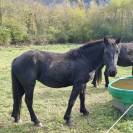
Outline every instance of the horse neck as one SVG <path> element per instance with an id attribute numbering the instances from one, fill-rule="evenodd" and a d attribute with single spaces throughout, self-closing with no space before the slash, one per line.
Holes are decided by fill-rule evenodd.
<path id="1" fill-rule="evenodd" d="M 103 60 L 104 48 L 104 44 L 102 43 L 98 43 L 100 44 L 91 44 L 94 46 L 87 46 L 89 47 L 86 46 L 82 48 L 81 46 L 80 53 L 82 56 L 83 57 L 85 58 L 88 64 L 89 65 L 90 65 L 90 61 L 92 65 L 94 69 L 95 69 L 101 65 L 102 63 L 103 65 Z"/>

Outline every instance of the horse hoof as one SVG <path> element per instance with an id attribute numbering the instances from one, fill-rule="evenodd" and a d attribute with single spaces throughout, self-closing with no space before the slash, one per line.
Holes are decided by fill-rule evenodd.
<path id="1" fill-rule="evenodd" d="M 22 120 L 20 118 L 18 121 L 17 119 L 17 123 L 22 123 Z"/>
<path id="2" fill-rule="evenodd" d="M 16 121 L 14 117 L 11 117 L 10 120 L 14 123 L 22 123 L 22 120 L 21 119 L 17 120 Z"/>
<path id="3" fill-rule="evenodd" d="M 20 119 L 15 119 L 14 122 L 17 123 L 22 123 L 22 120 Z"/>
<path id="4" fill-rule="evenodd" d="M 89 116 L 89 112 L 87 111 L 82 114 L 85 116 Z"/>
<path id="5" fill-rule="evenodd" d="M 80 113 L 83 113 L 83 116 L 89 116 L 89 111 L 85 110 L 84 111 L 80 111 Z"/>
<path id="6" fill-rule="evenodd" d="M 15 117 L 11 117 L 10 119 L 13 123 L 15 121 L 14 118 Z"/>
<path id="7" fill-rule="evenodd" d="M 94 87 L 96 88 L 97 86 L 94 82 L 91 83 L 93 86 Z"/>
<path id="8" fill-rule="evenodd" d="M 72 119 L 70 119 L 66 121 L 66 125 L 70 127 L 74 126 L 73 125 Z"/>
<path id="9" fill-rule="evenodd" d="M 42 128 L 43 126 L 41 122 L 34 125 L 37 127 Z"/>

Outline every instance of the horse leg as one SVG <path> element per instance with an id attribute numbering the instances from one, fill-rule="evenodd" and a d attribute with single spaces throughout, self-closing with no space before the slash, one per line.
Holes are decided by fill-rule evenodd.
<path id="1" fill-rule="evenodd" d="M 34 122 L 35 125 L 41 127 L 42 127 L 42 125 L 38 119 L 35 113 L 34 112 L 32 105 L 33 105 L 33 96 L 35 84 L 35 81 L 32 81 L 32 84 L 27 85 L 25 88 L 25 100 L 29 113 L 30 113 L 31 121 Z"/>
<path id="2" fill-rule="evenodd" d="M 17 121 L 17 123 L 20 122 L 20 112 L 21 108 L 22 98 L 24 94 L 24 89 L 23 88 L 15 76 L 12 74 L 12 84 L 13 98 L 13 108 L 12 115 L 10 116 L 14 117 L 16 123 Z"/>
<path id="3" fill-rule="evenodd" d="M 97 87 L 97 72 L 96 70 L 93 81 L 92 80 L 92 84 L 95 86 L 93 87 Z"/>
<path id="4" fill-rule="evenodd" d="M 105 66 L 103 64 L 96 70 L 93 81 L 92 80 L 92 85 L 93 83 L 94 87 L 97 87 L 97 82 L 99 85 L 99 82 L 101 79 L 102 74 L 101 76 L 102 68 Z"/>
<path id="5" fill-rule="evenodd" d="M 85 94 L 86 88 L 86 84 L 84 84 L 82 89 L 80 93 L 80 112 L 84 114 L 82 115 L 88 115 L 89 113 L 86 108 L 85 105 Z"/>
<path id="6" fill-rule="evenodd" d="M 20 111 L 21 109 L 22 99 L 24 92 L 23 90 L 18 90 L 18 93 L 13 96 L 15 96 L 14 101 L 13 108 L 12 117 L 14 117 L 15 118 L 15 122 L 19 123 L 21 121 L 20 118 Z"/>
<path id="7" fill-rule="evenodd" d="M 71 119 L 70 115 L 71 115 L 72 108 L 76 100 L 76 99 L 83 87 L 82 88 L 82 84 L 76 84 L 72 86 L 74 87 L 73 88 L 69 99 L 68 106 L 66 112 L 64 116 L 64 120 L 66 120 L 66 122 L 69 126 L 71 123 Z"/>
<path id="8" fill-rule="evenodd" d="M 104 73 L 105 79 L 105 87 L 108 87 L 109 82 L 109 78 L 108 73 L 106 68 Z"/>
<path id="9" fill-rule="evenodd" d="M 133 65 L 132 67 L 132 77 L 133 75 Z"/>

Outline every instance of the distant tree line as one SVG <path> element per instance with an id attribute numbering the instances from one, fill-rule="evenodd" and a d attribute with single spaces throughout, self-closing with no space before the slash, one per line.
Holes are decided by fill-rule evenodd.
<path id="1" fill-rule="evenodd" d="M 56 4 L 51 7 L 41 2 L 41 0 L 36 1 L 32 0 L 25 0 L 21 1 L 15 0 L 0 0 L 0 45 L 17 44 L 21 45 L 22 43 L 28 44 L 32 43 L 35 44 L 58 43 L 80 43 L 91 40 L 102 38 L 106 35 L 109 35 L 117 37 L 121 36 L 124 41 L 129 41 L 133 40 L 133 0 L 110 0 L 109 4 L 102 5 L 98 5 L 96 1 L 94 0 L 91 1 L 88 8 L 84 7 L 84 2 L 81 0 L 77 0 L 78 4 L 76 6 L 72 6 L 69 0 L 64 0 L 64 2 L 60 4 L 60 3 Z"/>

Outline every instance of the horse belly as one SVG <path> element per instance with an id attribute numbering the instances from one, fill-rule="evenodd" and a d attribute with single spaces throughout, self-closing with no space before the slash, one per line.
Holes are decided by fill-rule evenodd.
<path id="1" fill-rule="evenodd" d="M 66 71 L 62 71 L 64 72 L 57 70 L 59 71 L 48 71 L 44 74 L 42 74 L 42 76 L 40 78 L 40 82 L 47 86 L 55 88 L 66 87 L 72 85 L 72 77 L 70 73 Z"/>
<path id="2" fill-rule="evenodd" d="M 42 79 L 40 79 L 40 82 L 49 87 L 57 88 L 66 87 L 72 85 L 72 82 L 66 79 L 64 79 L 60 80 L 60 81 L 50 77 L 46 77 Z"/>

